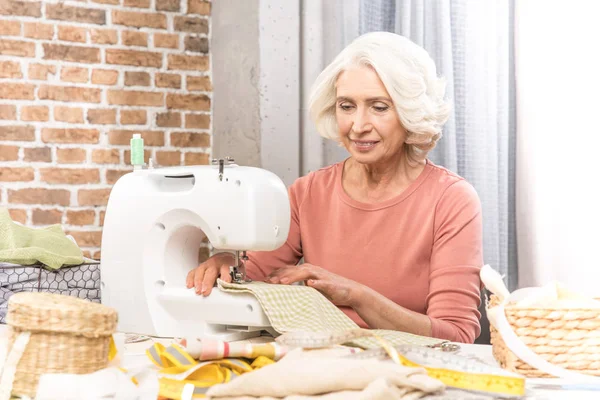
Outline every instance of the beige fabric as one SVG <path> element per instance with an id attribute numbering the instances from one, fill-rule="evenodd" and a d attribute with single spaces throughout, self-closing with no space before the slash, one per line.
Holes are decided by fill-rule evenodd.
<path id="1" fill-rule="evenodd" d="M 426 375 L 423 369 L 400 366 L 387 361 L 381 361 L 369 359 L 351 359 L 328 356 L 317 351 L 308 352 L 298 349 L 291 352 L 279 362 L 240 376 L 228 383 L 214 386 L 206 393 L 209 398 L 223 400 L 259 399 L 264 400 L 277 399 L 296 400 L 307 399 L 340 400 L 394 400 L 398 399 L 407 400 L 418 399 L 428 394 L 440 392 L 445 388 L 442 383 Z"/>

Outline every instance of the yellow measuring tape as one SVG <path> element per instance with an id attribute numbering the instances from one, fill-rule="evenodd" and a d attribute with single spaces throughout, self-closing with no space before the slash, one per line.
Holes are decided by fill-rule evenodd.
<path id="1" fill-rule="evenodd" d="M 145 352 L 154 364 L 159 367 L 159 395 L 172 399 L 181 399 L 184 392 L 190 390 L 193 398 L 206 398 L 205 394 L 208 389 L 216 384 L 225 383 L 244 373 L 251 371 L 276 362 L 266 357 L 260 355 L 251 363 L 238 359 L 225 359 L 203 362 L 195 361 L 181 346 L 174 344 L 166 347 L 157 342 Z"/>
<path id="2" fill-rule="evenodd" d="M 468 390 L 516 396 L 523 396 L 525 393 L 525 379 L 520 377 L 461 371 L 449 369 L 424 366 L 414 362 L 402 355 L 400 355 L 396 349 L 384 339 L 376 335 L 372 336 L 379 341 L 386 352 L 395 363 L 409 367 L 424 368 L 429 376 L 439 380 L 449 387 Z M 424 349 L 424 351 L 438 351 L 440 350 Z"/>

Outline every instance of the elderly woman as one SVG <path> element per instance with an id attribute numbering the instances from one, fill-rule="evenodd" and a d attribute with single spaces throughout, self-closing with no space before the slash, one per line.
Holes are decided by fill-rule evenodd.
<path id="1" fill-rule="evenodd" d="M 397 330 L 461 342 L 473 342 L 480 333 L 479 317 L 480 287 L 479 270 L 482 264 L 482 217 L 479 199 L 473 187 L 461 177 L 429 161 L 426 156 L 439 139 L 451 107 L 444 99 L 445 82 L 437 77 L 434 63 L 425 50 L 403 37 L 390 33 L 377 32 L 361 36 L 344 49 L 320 75 L 314 85 L 310 102 L 310 113 L 320 134 L 342 144 L 351 155 L 345 161 L 320 169 L 296 180 L 289 189 L 291 208 L 291 225 L 286 244 L 274 251 L 249 253 L 245 269 L 250 278 L 278 284 L 289 284 L 302 281 L 321 292 L 362 327 Z M 219 253 L 190 272 L 187 278 L 187 286 L 204 295 L 209 295 L 217 277 L 229 281 L 229 267 L 234 261 L 229 253 Z M 305 262 L 297 266 L 302 256 Z"/>

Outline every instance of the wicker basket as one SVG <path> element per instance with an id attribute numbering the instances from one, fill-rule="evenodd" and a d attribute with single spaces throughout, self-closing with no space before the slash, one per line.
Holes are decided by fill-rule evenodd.
<path id="1" fill-rule="evenodd" d="M 506 305 L 505 312 L 507 320 L 519 338 L 533 351 L 547 361 L 562 368 L 589 375 L 600 376 L 600 309 L 563 309 L 541 308 L 519 308 Z M 504 369 L 532 378 L 546 378 L 552 377 L 528 365 L 515 356 L 506 346 L 498 331 L 490 325 L 493 354 L 495 358 Z M 498 298 L 492 294 L 488 308 L 499 304 Z"/>
<path id="2" fill-rule="evenodd" d="M 17 293 L 10 297 L 8 306 L 7 323 L 9 327 L 9 349 L 21 332 L 31 332 L 29 342 L 18 364 L 13 385 L 13 394 L 35 396 L 40 375 L 47 373 L 66 373 L 85 374 L 94 372 L 107 367 L 110 338 L 116 329 L 117 314 L 114 309 L 95 303 L 69 296 L 41 292 L 39 293 Z"/>

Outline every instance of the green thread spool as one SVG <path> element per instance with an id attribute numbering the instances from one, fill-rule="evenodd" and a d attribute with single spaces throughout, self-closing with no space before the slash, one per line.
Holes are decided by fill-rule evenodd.
<path id="1" fill-rule="evenodd" d="M 139 169 L 144 163 L 144 151 L 143 146 L 144 144 L 140 134 L 134 134 L 130 141 L 130 159 L 131 163 L 134 167 L 134 169 Z"/>

